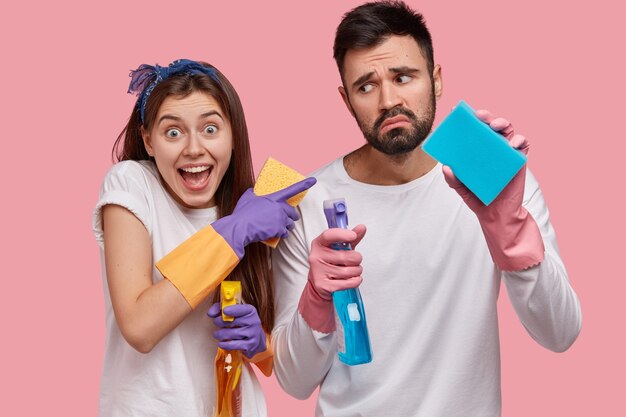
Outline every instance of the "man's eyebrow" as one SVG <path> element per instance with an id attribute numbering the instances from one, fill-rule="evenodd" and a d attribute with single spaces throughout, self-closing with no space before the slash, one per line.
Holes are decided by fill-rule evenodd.
<path id="1" fill-rule="evenodd" d="M 420 71 L 419 69 L 407 66 L 402 66 L 396 67 L 389 68 L 389 71 L 396 74 L 403 73 L 415 73 Z M 373 71 L 365 74 L 360 77 L 352 83 L 352 88 L 356 88 L 370 79 L 374 75 Z"/>
<path id="2" fill-rule="evenodd" d="M 371 78 L 374 73 L 375 72 L 371 71 L 361 76 L 356 80 L 352 83 L 352 88 L 355 88 L 367 81 Z"/>
<path id="3" fill-rule="evenodd" d="M 413 73 L 421 71 L 419 69 L 406 66 L 402 66 L 400 67 L 393 67 L 389 69 L 390 72 L 397 73 Z"/>

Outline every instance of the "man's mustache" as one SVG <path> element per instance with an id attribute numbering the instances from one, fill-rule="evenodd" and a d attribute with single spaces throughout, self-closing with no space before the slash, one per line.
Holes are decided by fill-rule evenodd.
<path id="1" fill-rule="evenodd" d="M 413 123 L 417 123 L 417 118 L 414 113 L 410 110 L 405 108 L 398 107 L 394 107 L 393 109 L 387 110 L 378 117 L 375 122 L 373 127 L 376 131 L 380 130 L 381 126 L 385 120 L 389 118 L 394 117 L 401 114 L 409 118 Z"/>

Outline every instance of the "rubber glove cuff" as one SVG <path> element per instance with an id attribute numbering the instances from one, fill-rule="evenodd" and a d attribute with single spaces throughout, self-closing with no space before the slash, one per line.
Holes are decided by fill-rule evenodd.
<path id="1" fill-rule="evenodd" d="M 503 271 L 520 271 L 536 265 L 543 261 L 545 249 L 542 236 L 535 221 L 527 210 L 521 206 L 516 209 L 512 208 L 501 211 L 497 208 L 484 211 L 478 218 L 490 252 L 495 264 Z M 506 217 L 501 217 L 502 212 L 506 213 Z M 499 205 L 506 204 L 506 202 L 500 202 Z"/>
<path id="2" fill-rule="evenodd" d="M 336 326 L 334 314 L 334 308 L 332 298 L 328 299 L 320 296 L 313 286 L 310 279 L 310 277 L 301 295 L 298 307 L 298 311 L 308 325 L 314 330 L 324 333 L 331 333 L 336 330 Z"/>
<path id="3" fill-rule="evenodd" d="M 237 218 L 231 214 L 221 218 L 212 223 L 213 229 L 219 234 L 220 234 L 233 250 L 239 259 L 241 260 L 245 253 L 245 247 L 247 244 L 245 237 L 247 228 L 246 223 L 241 218 Z"/>

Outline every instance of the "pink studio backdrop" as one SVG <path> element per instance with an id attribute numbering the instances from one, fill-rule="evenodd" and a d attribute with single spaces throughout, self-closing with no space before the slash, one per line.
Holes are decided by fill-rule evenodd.
<path id="1" fill-rule="evenodd" d="M 2 80 L 3 161 L 1 175 L 3 198 L 1 217 L 3 273 L 0 305 L 3 335 L 0 374 L 2 385 L 1 416 L 39 415 L 96 416 L 104 340 L 103 298 L 98 250 L 90 229 L 91 213 L 103 176 L 111 164 L 110 149 L 131 111 L 135 98 L 126 94 L 129 70 L 144 62 L 165 64 L 182 57 L 209 61 L 219 67 L 235 85 L 246 109 L 257 172 L 269 154 L 305 173 L 360 145 L 363 139 L 335 90 L 340 81 L 332 59 L 332 39 L 341 14 L 360 3 L 356 1 L 302 3 L 289 1 L 224 2 L 206 1 L 188 2 L 136 1 L 117 4 L 71 1 L 18 3 L 3 6 L 1 70 Z M 623 182 L 616 165 L 624 159 L 623 100 L 625 93 L 623 55 L 623 14 L 612 1 L 576 2 L 506 2 L 482 0 L 467 2 L 409 0 L 425 14 L 434 37 L 436 61 L 443 66 L 444 95 L 439 104 L 437 123 L 461 97 L 477 108 L 487 108 L 510 119 L 533 143 L 529 163 L 539 180 L 550 207 L 563 256 L 583 308 L 583 330 L 576 344 L 564 354 L 550 353 L 531 340 L 515 316 L 503 288 L 500 304 L 504 416 L 557 416 L 624 415 L 624 307 L 625 277 L 621 261 L 624 255 Z M 314 415 L 314 398 L 302 402 L 286 396 L 273 378 L 263 381 L 271 417 Z"/>

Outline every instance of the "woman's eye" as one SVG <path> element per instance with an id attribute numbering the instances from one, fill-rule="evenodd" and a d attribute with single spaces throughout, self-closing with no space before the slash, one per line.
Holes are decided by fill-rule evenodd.
<path id="1" fill-rule="evenodd" d="M 204 131 L 208 134 L 213 134 L 217 133 L 217 127 L 213 125 L 210 125 L 206 127 Z"/>
<path id="2" fill-rule="evenodd" d="M 165 134 L 168 138 L 176 138 L 180 137 L 182 133 L 177 129 L 171 128 L 172 129 L 168 129 Z"/>
<path id="3" fill-rule="evenodd" d="M 373 88 L 374 87 L 370 84 L 365 84 L 360 87 L 359 86 L 359 91 L 363 93 L 367 93 L 371 91 Z"/>
<path id="4" fill-rule="evenodd" d="M 412 77 L 409 75 L 401 75 L 397 77 L 397 81 L 401 84 L 403 84 L 407 83 L 412 80 Z"/>

